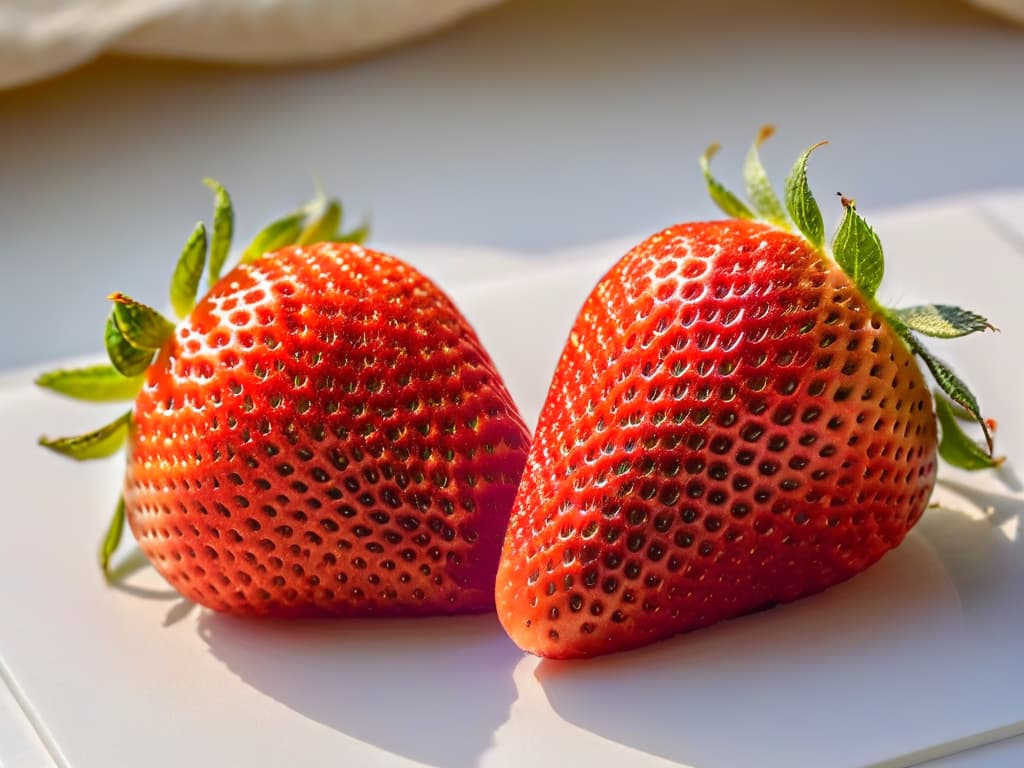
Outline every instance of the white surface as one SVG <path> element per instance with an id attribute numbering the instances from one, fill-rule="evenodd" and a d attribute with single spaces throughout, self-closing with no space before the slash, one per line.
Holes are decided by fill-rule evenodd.
<path id="1" fill-rule="evenodd" d="M 736 182 L 744 152 L 761 122 L 778 122 L 779 134 L 762 152 L 777 182 L 803 147 L 825 137 L 833 142 L 812 159 L 812 181 L 823 197 L 841 189 L 869 209 L 951 194 L 1024 184 L 1024 155 L 1019 148 L 1024 115 L 1024 32 L 958 0 L 921 0 L 680 2 L 673 0 L 509 0 L 438 35 L 350 65 L 264 70 L 106 59 L 55 81 L 0 94 L 0 233 L 0 328 L 19 327 L 0 344 L 0 369 L 96 351 L 111 290 L 122 290 L 144 301 L 161 302 L 173 261 L 195 220 L 209 215 L 210 199 L 199 179 L 210 174 L 226 183 L 237 200 L 239 231 L 247 234 L 309 196 L 313 172 L 344 198 L 354 215 L 372 210 L 377 242 L 458 243 L 530 251 L 538 261 L 555 249 L 650 231 L 667 222 L 713 215 L 698 176 L 695 156 L 715 137 L 726 146 L 717 163 L 723 178 Z M 24 296 L 59 311 L 24 319 Z"/>
<path id="2" fill-rule="evenodd" d="M 1024 667 L 1019 662 L 1024 623 L 1023 493 L 1011 474 L 966 476 L 945 469 L 936 497 L 944 508 L 931 510 L 905 543 L 870 571 L 819 596 L 636 651 L 588 662 L 555 663 L 524 656 L 506 639 L 493 616 L 433 620 L 270 623 L 239 621 L 190 608 L 148 571 L 140 572 L 121 590 L 104 589 L 94 563 L 94 545 L 117 489 L 118 463 L 74 465 L 30 446 L 37 432 L 90 426 L 101 421 L 96 409 L 36 393 L 24 373 L 0 380 L 0 420 L 6 427 L 0 451 L 7 513 L 0 551 L 5 589 L 0 594 L 0 656 L 63 764 L 78 768 L 145 762 L 153 768 L 194 764 L 266 766 L 320 763 L 325 755 L 348 765 L 408 766 L 689 765 L 698 768 L 907 765 L 1024 731 Z M 1000 420 L 1000 449 L 1024 457 L 1024 441 L 1011 350 L 1024 331 L 1016 290 L 1024 281 L 1024 260 L 980 214 L 993 200 L 919 206 L 884 216 L 862 209 L 879 231 L 888 253 L 887 285 L 910 286 L 900 298 L 952 300 L 987 309 L 1004 333 L 951 342 L 944 351 L 966 371 L 988 413 Z M 580 299 L 622 247 L 611 245 L 565 256 L 566 263 L 532 275 L 454 284 L 450 291 L 477 327 L 525 411 L 536 413 L 553 363 Z M 970 280 L 955 268 L 970 257 Z"/>
<path id="3" fill-rule="evenodd" d="M 496 0 L 262 0 L 68 0 L 6 0 L 0 7 L 0 89 L 58 73 L 108 50 L 135 54 L 257 63 L 290 63 L 359 54 L 413 36 L 427 33 L 471 11 L 493 4 Z"/>
<path id="4" fill-rule="evenodd" d="M 8 684 L 9 678 L 5 669 L 0 666 L 0 746 L 0 768 L 51 768 L 54 764 L 35 727 L 29 719 L 26 709 L 27 702 L 19 701 L 14 692 Z"/>
<path id="5" fill-rule="evenodd" d="M 1024 763 L 1024 735 L 1005 739 L 996 742 L 941 758 L 922 764 L 922 768 L 1020 768 Z"/>

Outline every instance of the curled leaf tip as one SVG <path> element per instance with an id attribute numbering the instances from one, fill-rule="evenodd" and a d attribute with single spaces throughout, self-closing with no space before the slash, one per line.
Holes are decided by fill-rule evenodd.
<path id="1" fill-rule="evenodd" d="M 55 438 L 40 437 L 38 441 L 39 445 L 62 455 L 78 460 L 88 460 L 108 457 L 121 448 L 127 438 L 131 417 L 131 411 L 127 411 L 116 420 L 100 428 L 84 434 L 75 436 Z"/>
<path id="2" fill-rule="evenodd" d="M 805 152 L 805 156 L 809 157 L 812 153 L 824 146 L 830 143 L 828 140 L 821 140 L 807 148 Z"/>
<path id="3" fill-rule="evenodd" d="M 337 237 L 338 241 L 360 245 L 364 244 L 370 233 L 372 226 L 372 221 L 371 216 L 367 213 L 363 218 L 359 226 L 352 230 L 339 233 Z"/>
<path id="4" fill-rule="evenodd" d="M 219 279 L 230 249 L 234 231 L 234 215 L 233 206 L 230 196 L 222 184 L 211 178 L 203 178 L 203 183 L 213 191 L 215 196 L 212 235 L 209 245 L 208 273 L 210 286 L 214 285 Z"/>
<path id="5" fill-rule="evenodd" d="M 124 304 L 128 304 L 132 303 L 132 299 L 125 294 L 119 291 L 118 291 L 106 296 L 107 300 L 117 303 Z"/>
<path id="6" fill-rule="evenodd" d="M 710 171 L 710 160 L 720 150 L 721 146 L 717 141 L 709 145 L 700 158 L 700 165 L 709 195 L 715 204 L 728 216 L 733 218 L 754 219 L 754 214 L 749 207 L 717 180 Z"/>
<path id="7" fill-rule="evenodd" d="M 797 160 L 790 171 L 785 183 L 785 203 L 790 216 L 800 231 L 815 248 L 821 249 L 824 243 L 825 234 L 824 225 L 820 209 L 810 188 L 807 176 L 807 167 L 810 156 L 819 147 L 826 142 L 822 141 L 808 148 Z"/>
<path id="8" fill-rule="evenodd" d="M 949 464 L 967 470 L 978 470 L 996 468 L 1005 462 L 1005 456 L 994 456 L 986 424 L 987 420 L 978 419 L 985 433 L 988 447 L 987 451 L 967 435 L 958 422 L 959 417 L 958 413 L 960 406 L 937 391 L 934 400 L 937 420 L 939 421 L 941 438 L 938 447 L 940 456 Z"/>
<path id="9" fill-rule="evenodd" d="M 774 124 L 764 124 L 760 128 L 754 144 L 759 147 L 766 141 L 772 137 L 776 133 L 776 128 Z"/>
<path id="10" fill-rule="evenodd" d="M 786 212 L 776 194 L 759 156 L 759 147 L 774 134 L 775 128 L 770 124 L 765 124 L 760 129 L 746 156 L 743 167 L 743 173 L 746 191 L 754 212 L 762 219 L 784 229 L 790 228 Z"/>
<path id="11" fill-rule="evenodd" d="M 315 197 L 312 202 L 321 202 L 325 201 L 327 197 L 324 185 L 318 173 L 314 172 L 311 174 Z"/>
<path id="12" fill-rule="evenodd" d="M 719 142 L 715 141 L 708 145 L 701 157 L 702 164 L 707 164 L 722 148 Z"/>

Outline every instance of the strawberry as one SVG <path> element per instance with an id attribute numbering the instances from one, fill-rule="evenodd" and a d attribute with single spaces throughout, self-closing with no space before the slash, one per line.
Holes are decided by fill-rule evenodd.
<path id="1" fill-rule="evenodd" d="M 548 658 L 584 657 L 628 649 L 824 590 L 862 571 L 899 543 L 925 510 L 936 476 L 936 453 L 971 469 L 998 463 L 966 436 L 946 399 L 936 401 L 944 432 L 939 446 L 932 397 L 916 358 L 922 359 L 938 386 L 987 431 L 974 398 L 953 372 L 924 348 L 917 334 L 952 337 L 992 327 L 976 314 L 941 304 L 890 311 L 873 297 L 884 271 L 880 242 L 849 199 L 829 256 L 819 208 L 807 185 L 806 168 L 813 146 L 798 160 L 786 183 L 787 216 L 758 159 L 758 146 L 772 131 L 765 128 L 747 158 L 745 173 L 753 210 L 726 189 L 707 170 L 712 146 L 701 160 L 710 193 L 730 219 L 671 226 L 634 247 L 604 276 L 581 308 L 554 374 L 514 506 L 496 581 L 499 619 L 513 640 L 525 650 Z"/>
<path id="2" fill-rule="evenodd" d="M 47 373 L 39 384 L 89 401 L 134 398 L 134 407 L 110 425 L 82 437 L 40 441 L 47 447 L 81 460 L 109 455 L 128 442 L 124 494 L 100 552 L 105 572 L 126 519 L 143 552 L 163 577 L 185 597 L 215 610 L 239 614 L 278 615 L 337 614 L 368 615 L 457 613 L 492 609 L 497 558 L 528 446 L 528 433 L 496 369 L 465 318 L 437 286 L 402 260 L 360 246 L 361 232 L 339 237 L 340 206 L 333 201 L 310 223 L 307 209 L 272 224 L 253 241 L 236 268 L 220 278 L 233 227 L 230 198 L 215 182 L 217 200 L 210 254 L 210 291 L 195 303 L 206 252 L 205 228 L 199 224 L 181 256 L 171 289 L 171 302 L 183 320 L 176 326 L 153 309 L 117 293 L 105 334 L 111 365 Z"/>

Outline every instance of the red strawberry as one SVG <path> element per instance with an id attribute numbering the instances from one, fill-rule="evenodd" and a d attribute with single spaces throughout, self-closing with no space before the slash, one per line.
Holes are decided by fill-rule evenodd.
<path id="1" fill-rule="evenodd" d="M 761 219 L 711 177 L 704 164 L 710 191 L 732 219 L 672 226 L 635 247 L 596 285 L 575 322 L 545 403 L 512 514 L 496 584 L 499 618 L 514 641 L 527 651 L 548 657 L 582 657 L 627 649 L 826 589 L 868 567 L 901 540 L 923 513 L 935 481 L 937 434 L 933 402 L 914 356 L 920 354 L 944 390 L 979 419 L 977 403 L 950 370 L 927 353 L 910 329 L 945 338 L 990 327 L 980 316 L 944 305 L 888 311 L 873 298 L 883 270 L 879 240 L 848 201 L 830 258 L 824 247 L 821 214 L 806 185 L 807 150 L 787 181 L 787 204 L 799 232 L 793 230 L 758 161 L 757 147 L 771 132 L 765 130 L 747 158 L 748 190 Z M 994 462 L 949 419 L 940 452 L 963 465 L 991 466 Z M 943 399 L 939 415 L 952 413 Z"/>
<path id="2" fill-rule="evenodd" d="M 206 249 L 201 225 L 186 248 L 175 277 L 171 300 L 185 318 L 176 328 L 151 309 L 117 293 L 106 335 L 113 366 L 47 374 L 39 383 L 90 400 L 137 393 L 133 410 L 107 428 L 80 438 L 43 442 L 78 459 L 110 454 L 127 435 L 128 457 L 124 496 L 102 554 L 104 569 L 118 538 L 123 514 L 148 560 L 182 595 L 212 609 L 242 614 L 419 614 L 479 611 L 493 607 L 494 575 L 511 504 L 525 459 L 529 435 L 502 381 L 470 326 L 449 299 L 423 275 L 397 259 L 350 242 L 334 242 L 340 213 L 335 203 L 307 227 L 304 212 L 271 225 L 254 242 L 237 268 L 218 278 L 230 233 L 230 203 L 219 184 L 210 292 L 192 308 Z"/>

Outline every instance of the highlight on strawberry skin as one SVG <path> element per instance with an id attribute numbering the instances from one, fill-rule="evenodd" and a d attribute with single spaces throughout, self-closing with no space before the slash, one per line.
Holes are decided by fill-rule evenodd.
<path id="1" fill-rule="evenodd" d="M 841 198 L 842 219 L 828 246 L 821 212 L 807 182 L 807 164 L 818 143 L 798 157 L 778 198 L 759 159 L 759 147 L 773 132 L 768 126 L 760 132 L 743 163 L 747 202 L 726 188 L 709 171 L 715 144 L 700 159 L 707 190 L 727 219 L 673 225 L 634 247 L 601 280 L 581 308 L 553 377 L 515 502 L 498 572 L 496 598 L 500 620 L 512 639 L 525 651 L 552 658 L 587 657 L 636 647 L 826 589 L 862 571 L 899 544 L 925 511 L 935 482 L 938 458 L 970 470 L 995 467 L 990 428 L 968 386 L 921 339 L 949 339 L 993 329 L 982 315 L 942 303 L 891 309 L 875 297 L 884 274 L 883 245 L 849 198 Z M 982 436 L 981 445 L 968 434 L 972 428 Z"/>
<path id="2" fill-rule="evenodd" d="M 211 229 L 196 224 L 175 267 L 168 298 L 177 320 L 123 293 L 113 293 L 104 338 L 109 363 L 43 374 L 36 383 L 59 394 L 93 402 L 126 402 L 126 410 L 114 421 L 87 434 L 39 441 L 54 452 L 79 460 L 101 459 L 127 448 L 124 488 L 100 548 L 100 564 L 106 575 L 126 524 L 155 569 L 182 595 L 214 610 L 253 615 L 423 615 L 492 610 L 497 559 L 529 443 L 527 430 L 501 378 L 472 328 L 444 292 L 409 264 L 363 246 L 366 226 L 344 232 L 340 202 L 321 198 L 261 230 L 241 254 L 239 264 L 222 276 L 235 230 L 232 203 L 223 186 L 208 180 L 216 201 Z M 204 273 L 210 288 L 199 296 Z"/>

